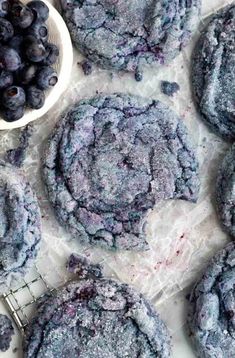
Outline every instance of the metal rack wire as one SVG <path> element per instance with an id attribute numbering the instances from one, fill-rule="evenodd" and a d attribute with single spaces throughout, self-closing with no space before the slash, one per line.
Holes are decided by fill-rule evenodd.
<path id="1" fill-rule="evenodd" d="M 11 289 L 6 293 L 2 295 L 2 301 L 4 305 L 14 321 L 16 325 L 22 334 L 24 334 L 25 328 L 29 324 L 32 313 L 38 300 L 44 297 L 46 294 L 55 292 L 57 289 L 48 283 L 45 277 L 41 274 L 36 267 L 36 274 L 35 278 L 26 281 L 25 278 L 22 282 L 22 285 L 15 289 Z M 23 303 L 20 302 L 22 297 L 26 297 L 25 296 L 29 298 Z"/>

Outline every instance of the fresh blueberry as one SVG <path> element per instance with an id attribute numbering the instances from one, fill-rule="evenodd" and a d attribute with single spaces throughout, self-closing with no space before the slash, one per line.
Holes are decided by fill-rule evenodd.
<path id="1" fill-rule="evenodd" d="M 32 25 L 27 29 L 27 33 L 30 35 L 34 36 L 38 39 L 39 39 L 44 42 L 46 42 L 48 38 L 48 30 L 47 25 L 40 20 L 35 20 Z"/>
<path id="2" fill-rule="evenodd" d="M 0 0 L 0 17 L 4 17 L 8 14 L 9 8 L 9 2 L 6 0 Z"/>
<path id="3" fill-rule="evenodd" d="M 14 29 L 12 25 L 9 21 L 5 19 L 0 17 L 0 41 L 5 42 L 9 41 L 13 36 L 14 34 Z"/>
<path id="4" fill-rule="evenodd" d="M 33 81 L 36 75 L 37 70 L 37 66 L 34 64 L 26 64 L 19 72 L 17 75 L 18 81 L 20 83 L 25 86 L 26 85 Z"/>
<path id="5" fill-rule="evenodd" d="M 20 85 L 21 87 L 21 76 L 20 78 L 21 73 L 25 66 L 25 64 L 26 63 L 22 62 L 19 68 L 15 71 L 14 71 L 13 75 L 14 77 L 14 81 L 13 81 L 15 85 Z"/>
<path id="6" fill-rule="evenodd" d="M 22 87 L 12 86 L 10 87 L 8 87 L 3 93 L 2 98 L 2 102 L 3 106 L 11 110 L 15 110 L 19 107 L 23 106 L 24 105 L 26 101 L 26 97 L 25 92 Z"/>
<path id="7" fill-rule="evenodd" d="M 29 60 L 33 62 L 40 62 L 45 59 L 46 55 L 46 50 L 41 40 L 39 40 L 32 36 L 28 36 L 24 43 L 25 53 L 25 54 L 28 59 Z"/>
<path id="8" fill-rule="evenodd" d="M 27 103 L 28 106 L 34 109 L 39 109 L 44 106 L 45 100 L 45 95 L 43 91 L 37 87 L 35 86 L 29 86 L 26 91 L 26 95 Z"/>
<path id="9" fill-rule="evenodd" d="M 56 72 L 52 67 L 48 66 L 43 66 L 39 71 L 37 77 L 37 85 L 38 85 L 40 89 L 44 90 L 49 88 L 55 86 L 58 81 L 57 73 Z"/>
<path id="10" fill-rule="evenodd" d="M 35 16 L 37 19 L 45 22 L 48 19 L 49 15 L 49 10 L 46 4 L 42 1 L 38 0 L 33 0 L 35 1 L 30 1 L 27 5 L 33 12 L 35 15 Z"/>
<path id="11" fill-rule="evenodd" d="M 57 60 L 59 55 L 59 51 L 58 47 L 54 44 L 50 43 L 48 43 L 45 48 L 46 48 L 46 58 L 41 62 L 45 65 L 53 65 Z"/>
<path id="12" fill-rule="evenodd" d="M 13 25 L 13 26 L 17 26 L 23 29 L 28 28 L 32 23 L 34 19 L 34 15 L 30 8 L 27 6 L 26 6 L 20 2 L 16 2 L 11 6 L 9 14 L 10 14 L 10 19 Z"/>
<path id="13" fill-rule="evenodd" d="M 20 68 L 21 64 L 21 59 L 18 53 L 12 48 L 11 48 L 4 46 L 0 46 L 0 69 L 4 69 L 11 72 L 15 71 Z"/>
<path id="14" fill-rule="evenodd" d="M 4 120 L 8 122 L 12 122 L 18 120 L 23 117 L 24 113 L 24 106 L 21 106 L 14 110 L 6 109 L 3 110 L 2 115 Z"/>
<path id="15" fill-rule="evenodd" d="M 22 46 L 23 40 L 24 39 L 23 35 L 17 34 L 12 37 L 8 43 L 8 46 L 14 49 L 19 53 L 21 53 Z"/>
<path id="16" fill-rule="evenodd" d="M 0 70 L 0 89 L 4 89 L 12 85 L 13 83 L 13 77 L 12 73 L 4 70 Z"/>

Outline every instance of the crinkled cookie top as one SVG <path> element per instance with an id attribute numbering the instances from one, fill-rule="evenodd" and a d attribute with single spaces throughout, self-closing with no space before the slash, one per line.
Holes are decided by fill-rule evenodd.
<path id="1" fill-rule="evenodd" d="M 182 1 L 178 0 L 133 0 L 129 1 L 123 0 L 61 0 L 62 6 L 64 10 L 63 15 L 68 27 L 73 41 L 79 50 L 90 60 L 105 68 L 119 70 L 135 71 L 145 63 L 157 62 L 161 64 L 167 63 L 177 56 L 180 51 L 188 42 L 198 22 L 201 4 L 201 0 Z"/>
<path id="2" fill-rule="evenodd" d="M 66 113 L 53 132 L 49 139 L 44 157 L 43 167 L 44 179 L 50 200 L 61 223 L 77 238 L 83 243 L 102 246 L 106 248 L 131 249 L 141 250 L 146 248 L 144 223 L 147 210 L 151 208 L 162 199 L 183 199 L 191 201 L 196 201 L 199 189 L 198 164 L 189 140 L 186 128 L 178 116 L 167 107 L 158 101 L 120 94 L 97 97 L 80 102 L 76 106 Z"/>
<path id="3" fill-rule="evenodd" d="M 213 16 L 208 25 L 202 34 L 196 47 L 192 67 L 193 85 L 196 101 L 198 104 L 202 117 L 205 121 L 216 133 L 229 140 L 235 140 L 235 102 L 234 104 L 235 93 L 235 5 L 233 4 L 219 11 Z"/>
<path id="4" fill-rule="evenodd" d="M 55 296 L 50 296 L 39 305 L 37 314 L 26 332 L 24 347 L 24 358 L 72 358 L 76 357 L 83 358 L 135 358 L 139 357 L 152 358 L 169 358 L 171 349 L 169 335 L 165 325 L 149 303 L 129 286 L 112 280 L 104 279 L 89 279 L 78 282 L 72 282 L 57 292 Z"/>
<path id="5" fill-rule="evenodd" d="M 199 358 L 230 358 L 234 357 L 235 345 L 235 294 L 234 290 L 235 284 L 235 243 L 230 243 L 214 257 L 204 274 L 202 278 L 195 287 L 190 300 L 190 313 L 188 321 L 191 331 L 191 335 L 196 347 Z"/>
<path id="6" fill-rule="evenodd" d="M 220 168 L 216 186 L 217 212 L 225 230 L 229 232 L 233 236 L 235 236 L 235 145 L 233 145 L 228 152 L 225 157 Z"/>
<path id="7" fill-rule="evenodd" d="M 0 165 L 0 293 L 8 289 L 13 282 L 25 274 L 27 270 L 32 264 L 37 254 L 40 238 L 41 240 L 41 222 L 39 206 L 30 186 L 21 173 L 15 168 L 1 162 Z"/>

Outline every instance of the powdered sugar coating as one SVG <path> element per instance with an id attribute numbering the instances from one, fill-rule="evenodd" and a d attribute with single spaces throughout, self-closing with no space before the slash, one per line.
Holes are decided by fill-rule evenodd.
<path id="1" fill-rule="evenodd" d="M 235 236 L 235 175 L 235 144 L 229 150 L 224 159 L 220 168 L 218 177 L 216 189 L 217 209 L 218 214 L 221 221 L 225 230 L 229 232 L 233 236 Z"/>
<path id="2" fill-rule="evenodd" d="M 9 288 L 13 282 L 24 275 L 33 262 L 36 257 L 41 237 L 41 223 L 40 212 L 36 198 L 32 191 L 30 185 L 25 179 L 21 172 L 7 164 L 0 162 L 0 169 L 0 232 L 0 293 Z"/>
<path id="3" fill-rule="evenodd" d="M 169 62 L 178 55 L 182 48 L 186 46 L 198 22 L 201 4 L 200 0 L 183 1 L 175 0 L 166 1 L 162 0 L 134 0 L 130 1 L 122 0 L 87 0 L 83 1 L 67 0 L 61 0 L 62 6 L 64 11 L 63 15 L 68 27 L 73 41 L 76 46 L 88 59 L 102 67 L 108 69 L 132 71 L 134 72 L 144 64 L 146 63 L 150 64 L 154 62 L 165 64 Z"/>
<path id="4" fill-rule="evenodd" d="M 219 11 L 213 16 L 208 25 L 202 34 L 195 49 L 192 67 L 192 81 L 196 100 L 198 104 L 202 117 L 205 121 L 216 133 L 229 140 L 235 140 L 235 107 L 234 103 L 235 91 L 235 38 L 234 34 L 235 30 L 235 4 L 226 7 Z"/>
<path id="5" fill-rule="evenodd" d="M 230 243 L 214 257 L 205 272 L 202 278 L 193 290 L 190 301 L 191 304 L 188 322 L 191 330 L 191 337 L 194 342 L 199 358 L 230 358 L 234 357 L 235 343 L 235 303 L 234 299 L 235 271 L 235 243 Z"/>
<path id="6" fill-rule="evenodd" d="M 49 139 L 44 158 L 43 167 L 43 175 L 50 200 L 60 221 L 71 233 L 75 237 L 85 244 L 99 245 L 105 248 L 118 249 L 131 249 L 142 250 L 147 248 L 144 225 L 146 212 L 159 201 L 165 199 L 183 199 L 196 202 L 199 188 L 198 171 L 198 164 L 187 134 L 187 130 L 182 122 L 174 112 L 160 102 L 122 94 L 100 96 L 80 102 L 66 114 L 59 123 Z"/>

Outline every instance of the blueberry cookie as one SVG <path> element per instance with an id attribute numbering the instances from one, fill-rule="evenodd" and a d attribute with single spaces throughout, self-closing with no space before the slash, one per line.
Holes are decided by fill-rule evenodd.
<path id="1" fill-rule="evenodd" d="M 225 230 L 229 232 L 233 236 L 235 236 L 235 146 L 234 144 L 230 150 L 229 150 L 222 163 L 219 173 L 217 181 L 217 191 L 216 189 L 217 197 L 217 209 L 219 217 L 222 223 Z"/>
<path id="2" fill-rule="evenodd" d="M 192 79 L 195 97 L 198 106 L 204 120 L 214 132 L 229 140 L 235 140 L 235 105 L 234 105 L 235 91 L 235 5 L 233 4 L 219 11 L 213 16 L 205 30 L 203 32 L 196 47 L 194 54 L 192 70 Z"/>
<path id="3" fill-rule="evenodd" d="M 133 0 L 129 1 L 123 0 L 85 0 L 81 1 L 71 0 L 61 0 L 63 11 L 63 15 L 68 27 L 73 41 L 76 47 L 91 61 L 106 69 L 121 70 L 136 72 L 146 63 L 150 64 L 154 62 L 165 64 L 169 62 L 178 55 L 181 50 L 188 42 L 197 24 L 200 12 L 201 0 L 182 1 L 176 0 Z"/>
<path id="4" fill-rule="evenodd" d="M 152 358 L 169 358 L 171 350 L 169 334 L 165 325 L 149 302 L 132 288 L 125 284 L 109 279 L 91 277 L 77 281 L 73 281 L 57 291 L 55 295 L 48 296 L 39 304 L 36 315 L 26 332 L 24 344 L 24 358 L 72 358 L 76 357 L 87 358 L 135 358 L 139 357 Z"/>
<path id="5" fill-rule="evenodd" d="M 0 314 L 0 351 L 3 352 L 7 351 L 9 349 L 12 337 L 14 334 L 14 329 L 12 325 L 11 320 L 5 315 Z"/>
<path id="6" fill-rule="evenodd" d="M 235 243 L 231 243 L 222 250 L 217 253 L 210 263 L 203 276 L 194 289 L 190 299 L 190 305 L 189 324 L 192 338 L 200 358 L 233 358 L 235 350 L 235 298 L 234 294 L 235 278 Z"/>
<path id="7" fill-rule="evenodd" d="M 17 279 L 24 275 L 33 262 L 37 254 L 39 244 L 41 237 L 41 224 L 40 213 L 37 201 L 29 184 L 18 170 L 1 162 L 0 165 L 0 292 L 6 290 Z"/>
<path id="8" fill-rule="evenodd" d="M 53 132 L 49 139 L 44 157 L 43 168 L 43 174 L 49 198 L 54 208 L 59 220 L 71 233 L 75 237 L 85 244 L 99 245 L 105 248 L 142 250 L 147 248 L 144 220 L 147 210 L 153 208 L 154 204 L 163 199 L 183 199 L 196 202 L 199 188 L 198 171 L 198 164 L 191 146 L 185 126 L 175 113 L 158 101 L 145 99 L 138 97 L 121 94 L 114 94 L 81 101 L 66 113 Z"/>

